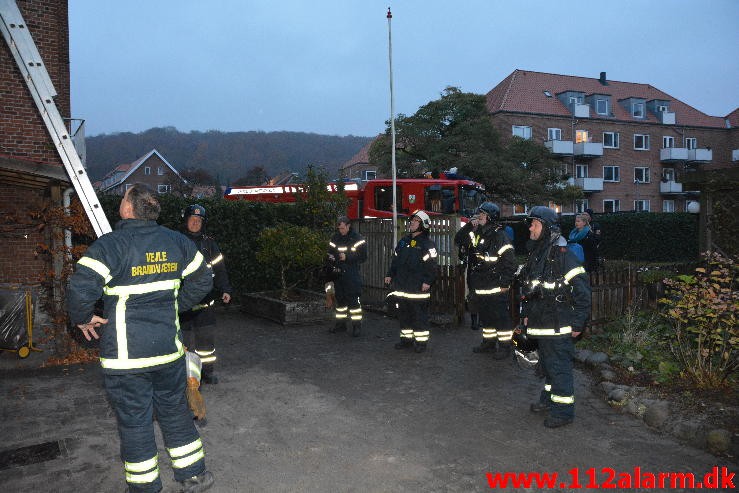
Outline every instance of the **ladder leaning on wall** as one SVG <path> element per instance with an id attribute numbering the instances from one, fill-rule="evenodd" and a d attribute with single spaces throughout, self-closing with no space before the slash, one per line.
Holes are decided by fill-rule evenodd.
<path id="1" fill-rule="evenodd" d="M 57 94 L 31 35 L 18 7 L 15 0 L 0 0 L 0 29 L 7 44 L 26 83 L 79 198 L 98 237 L 111 231 L 111 227 L 98 200 L 87 173 L 74 146 L 65 123 L 59 112 L 54 100 Z"/>

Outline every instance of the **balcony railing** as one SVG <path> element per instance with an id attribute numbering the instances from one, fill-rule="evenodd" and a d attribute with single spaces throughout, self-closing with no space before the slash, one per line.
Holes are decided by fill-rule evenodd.
<path id="1" fill-rule="evenodd" d="M 573 141 L 550 140 L 544 142 L 545 147 L 546 147 L 550 150 L 552 154 L 559 155 L 573 155 Z"/>
<path id="2" fill-rule="evenodd" d="M 688 161 L 688 148 L 679 148 L 673 147 L 671 148 L 664 148 L 660 150 L 660 161 L 670 163 L 668 162 Z"/>
<path id="3" fill-rule="evenodd" d="M 675 182 L 670 180 L 665 182 L 660 182 L 660 193 L 665 194 L 673 194 L 682 193 L 683 191 L 682 183 Z"/>
<path id="4" fill-rule="evenodd" d="M 734 162 L 739 161 L 739 149 L 736 149 L 732 150 L 732 161 Z"/>
<path id="5" fill-rule="evenodd" d="M 583 158 L 590 158 L 599 157 L 603 155 L 603 143 L 587 142 L 582 142 L 574 144 L 574 155 Z"/>
<path id="6" fill-rule="evenodd" d="M 675 119 L 675 112 L 664 111 L 659 113 L 661 123 L 664 124 L 674 125 L 676 120 Z"/>
<path id="7" fill-rule="evenodd" d="M 688 152 L 688 162 L 710 162 L 712 159 L 712 150 L 705 148 L 698 148 L 696 149 L 690 149 Z"/>
<path id="8" fill-rule="evenodd" d="M 583 189 L 584 192 L 595 192 L 603 190 L 603 178 L 575 178 L 575 185 Z"/>

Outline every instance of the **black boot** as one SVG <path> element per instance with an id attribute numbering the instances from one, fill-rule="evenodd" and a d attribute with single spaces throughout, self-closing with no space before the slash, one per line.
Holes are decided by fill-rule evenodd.
<path id="1" fill-rule="evenodd" d="M 496 341 L 492 341 L 487 339 L 483 339 L 483 340 L 479 346 L 476 346 L 472 349 L 474 353 L 483 353 L 492 352 L 496 350 Z"/>
<path id="2" fill-rule="evenodd" d="M 352 336 L 354 337 L 358 337 L 361 333 L 361 323 L 362 322 L 358 321 L 352 323 Z"/>
<path id="3" fill-rule="evenodd" d="M 511 343 L 498 343 L 495 351 L 493 354 L 493 358 L 496 360 L 502 360 L 510 357 L 511 353 Z"/>
<path id="4" fill-rule="evenodd" d="M 533 413 L 538 413 L 547 412 L 549 411 L 551 406 L 548 404 L 543 403 L 539 402 L 535 402 L 537 403 L 532 403 L 530 406 L 530 411 Z"/>
<path id="5" fill-rule="evenodd" d="M 471 330 L 479 330 L 479 315 L 476 313 L 470 313 L 471 324 L 470 327 Z"/>
<path id="6" fill-rule="evenodd" d="M 400 342 L 399 342 L 394 345 L 395 349 L 402 349 L 407 348 L 412 346 L 413 340 L 414 339 L 408 338 L 401 338 Z"/>
<path id="7" fill-rule="evenodd" d="M 342 332 L 347 331 L 346 323 L 344 319 L 340 321 L 336 321 L 334 327 L 328 331 L 331 333 Z"/>
<path id="8" fill-rule="evenodd" d="M 182 486 L 182 493 L 197 493 L 207 491 L 214 483 L 214 476 L 208 471 L 206 471 L 201 474 L 185 480 L 181 482 Z"/>
<path id="9" fill-rule="evenodd" d="M 219 380 L 217 376 L 214 371 L 214 364 L 207 364 L 202 366 L 201 383 L 214 385 L 218 384 Z"/>
<path id="10" fill-rule="evenodd" d="M 425 351 L 427 347 L 427 342 L 415 342 L 414 349 L 415 353 L 421 353 Z"/>

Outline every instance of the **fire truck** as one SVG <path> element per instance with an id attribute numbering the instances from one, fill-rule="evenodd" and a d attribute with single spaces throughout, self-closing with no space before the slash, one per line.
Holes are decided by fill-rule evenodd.
<path id="1" fill-rule="evenodd" d="M 431 214 L 451 214 L 470 217 L 481 203 L 487 199 L 483 185 L 468 179 L 451 178 L 447 176 L 438 179 L 432 178 L 396 179 L 398 214 L 407 214 L 421 208 Z M 346 214 L 350 219 L 373 218 L 392 218 L 392 179 L 376 179 L 365 182 L 349 181 L 344 182 L 344 192 L 350 201 Z M 243 200 L 255 202 L 284 203 L 295 203 L 297 195 L 301 194 L 303 190 L 302 185 L 285 185 L 281 186 L 265 186 L 231 187 L 225 190 L 224 198 L 228 200 Z M 339 189 L 338 183 L 329 183 L 328 190 L 336 193 Z"/>

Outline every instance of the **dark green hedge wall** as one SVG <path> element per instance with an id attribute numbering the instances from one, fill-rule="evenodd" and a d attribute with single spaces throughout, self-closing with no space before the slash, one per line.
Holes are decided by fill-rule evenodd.
<path id="1" fill-rule="evenodd" d="M 602 230 L 601 255 L 606 259 L 656 262 L 691 261 L 698 257 L 698 215 L 686 213 L 619 213 L 596 215 L 595 221 L 599 223 Z M 516 219 L 511 223 L 515 232 L 515 246 L 518 254 L 525 254 L 528 229 L 524 221 Z M 566 236 L 574 227 L 574 216 L 566 215 L 561 218 L 562 230 Z"/>

